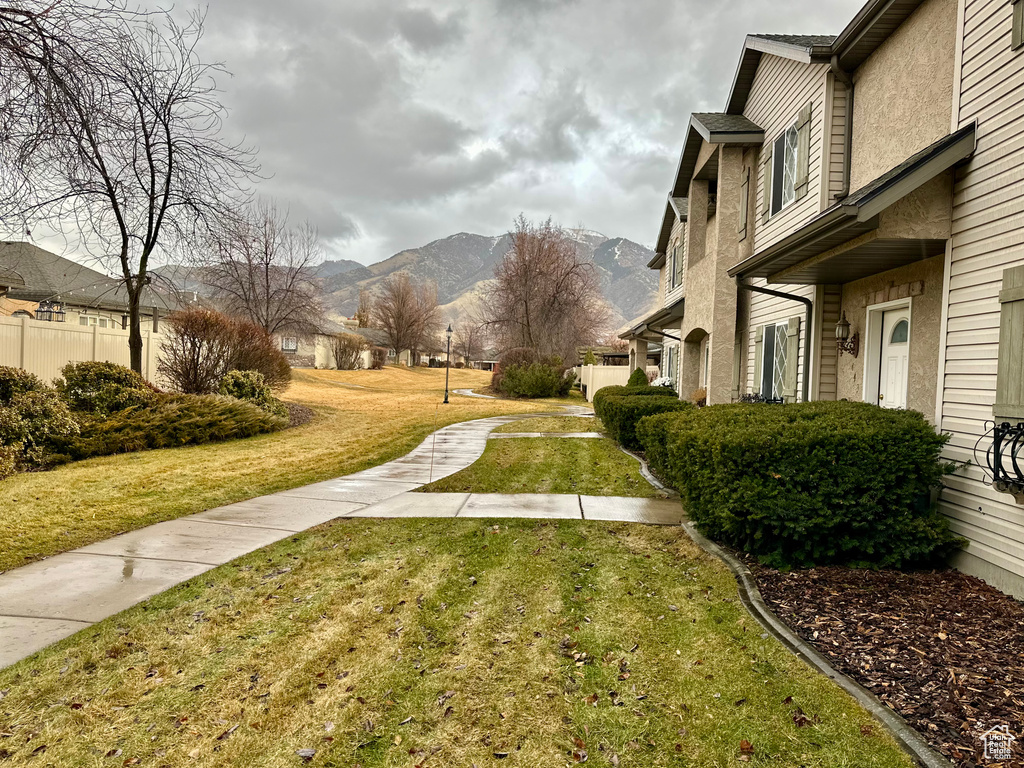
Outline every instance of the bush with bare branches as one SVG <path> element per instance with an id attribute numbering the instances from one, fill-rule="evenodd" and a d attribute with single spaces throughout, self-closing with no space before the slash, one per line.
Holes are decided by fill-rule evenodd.
<path id="1" fill-rule="evenodd" d="M 171 315 L 167 320 L 170 330 L 162 346 L 157 370 L 175 390 L 188 394 L 205 394 L 217 392 L 223 376 L 230 370 L 258 371 L 272 388 L 281 388 L 291 379 L 291 369 L 287 360 L 274 343 L 272 337 L 263 329 L 245 321 L 234 320 L 219 312 L 202 308 L 191 308 Z"/>
<path id="2" fill-rule="evenodd" d="M 340 370 L 355 370 L 361 368 L 362 354 L 368 347 L 367 341 L 359 335 L 341 332 L 333 336 L 331 340 L 336 368 Z"/>
<path id="3" fill-rule="evenodd" d="M 386 363 L 388 355 L 388 348 L 375 346 L 371 348 L 371 370 L 382 370 Z"/>

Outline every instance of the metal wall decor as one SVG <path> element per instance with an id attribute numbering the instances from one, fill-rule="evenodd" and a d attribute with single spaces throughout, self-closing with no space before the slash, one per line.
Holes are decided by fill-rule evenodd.
<path id="1" fill-rule="evenodd" d="M 1024 505 L 1024 429 L 1024 423 L 1011 424 L 1007 422 L 994 424 L 989 431 L 991 435 L 991 443 L 985 451 L 984 462 L 992 477 L 991 485 L 998 491 L 1012 494 L 1017 504 Z M 976 459 L 981 463 L 981 458 L 978 454 L 980 445 L 986 436 L 982 436 L 975 450 Z"/>

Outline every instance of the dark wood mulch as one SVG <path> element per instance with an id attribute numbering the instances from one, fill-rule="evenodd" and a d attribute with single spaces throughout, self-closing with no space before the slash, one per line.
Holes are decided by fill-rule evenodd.
<path id="1" fill-rule="evenodd" d="M 827 657 L 842 672 L 856 680 L 902 716 L 953 763 L 964 768 L 1024 766 L 1024 605 L 977 579 L 952 570 L 911 573 L 826 567 L 783 573 L 748 561 L 764 598 L 777 615 Z M 985 760 L 980 735 L 998 725 L 1007 725 L 1015 737 L 1011 761 Z"/>
<path id="2" fill-rule="evenodd" d="M 307 423 L 313 419 L 315 412 L 309 407 L 300 404 L 284 401 L 289 413 L 289 428 L 300 426 Z"/>

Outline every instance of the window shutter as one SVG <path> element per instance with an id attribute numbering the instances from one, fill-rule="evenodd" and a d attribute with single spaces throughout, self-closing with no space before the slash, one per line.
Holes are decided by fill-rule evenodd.
<path id="1" fill-rule="evenodd" d="M 1003 270 L 1002 289 L 999 294 L 1000 308 L 1000 326 L 996 397 L 993 413 L 997 423 L 1006 421 L 1014 423 L 1024 420 L 1024 266 Z"/>
<path id="2" fill-rule="evenodd" d="M 773 154 L 772 152 L 773 144 L 769 144 L 767 148 L 765 160 L 763 164 L 763 177 L 762 214 L 762 222 L 765 223 L 770 219 L 771 212 L 772 176 Z"/>
<path id="3" fill-rule="evenodd" d="M 797 175 L 795 185 L 796 200 L 799 200 L 807 194 L 808 189 L 811 119 L 811 103 L 808 103 L 801 111 L 796 124 L 798 135 Z"/>
<path id="4" fill-rule="evenodd" d="M 1021 47 L 1024 42 L 1024 0 L 1014 0 L 1012 7 L 1012 23 L 1011 50 L 1015 50 Z"/>
<path id="5" fill-rule="evenodd" d="M 762 385 L 763 347 L 764 327 L 760 326 L 755 329 L 755 357 L 752 394 L 760 394 Z"/>
<path id="6" fill-rule="evenodd" d="M 789 317 L 788 323 L 786 345 L 786 366 L 783 377 L 784 383 L 783 397 L 789 402 L 794 401 L 796 396 L 799 355 L 800 316 Z"/>
<path id="7" fill-rule="evenodd" d="M 738 227 L 739 235 L 739 239 L 745 239 L 748 220 L 750 169 L 749 167 L 744 169 L 744 176 L 740 191 L 740 198 L 739 221 Z"/>

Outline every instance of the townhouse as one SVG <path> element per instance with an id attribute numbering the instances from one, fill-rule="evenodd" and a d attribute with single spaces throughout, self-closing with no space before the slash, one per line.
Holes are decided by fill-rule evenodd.
<path id="1" fill-rule="evenodd" d="M 951 437 L 946 456 L 973 463 L 950 478 L 938 501 L 956 532 L 971 541 L 954 565 L 1016 596 L 1024 597 L 1024 487 L 1013 457 L 1024 430 L 1013 431 L 1024 415 L 1024 0 L 870 0 L 837 36 L 751 35 L 745 40 L 724 112 L 692 114 L 663 215 L 651 268 L 661 270 L 658 308 L 621 335 L 630 341 L 631 362 L 644 359 L 649 342 L 664 343 L 663 369 L 686 399 L 705 393 L 709 404 L 751 399 L 786 401 L 849 399 L 920 411 Z M 1008 472 L 991 472 L 996 454 Z"/>

